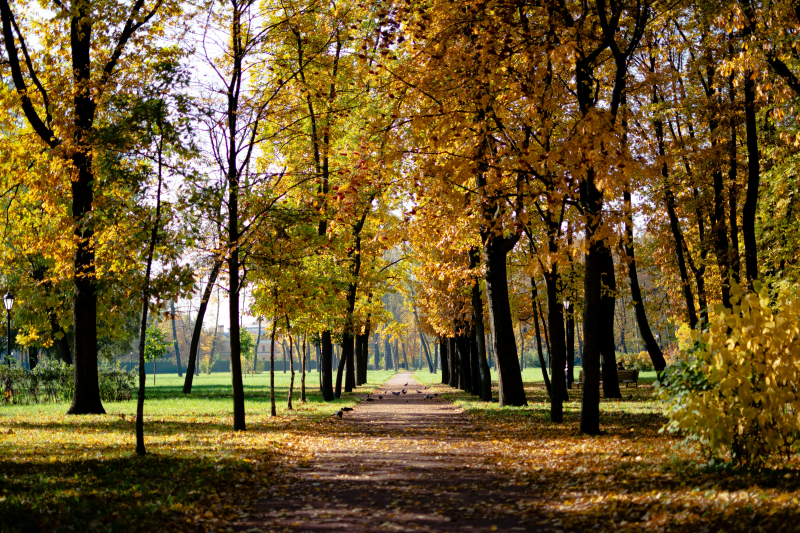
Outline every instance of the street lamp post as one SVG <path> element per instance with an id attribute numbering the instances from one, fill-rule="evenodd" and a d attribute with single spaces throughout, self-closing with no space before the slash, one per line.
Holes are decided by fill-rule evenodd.
<path id="1" fill-rule="evenodd" d="M 11 340 L 10 317 L 10 312 L 13 306 L 14 302 L 14 295 L 9 291 L 3 296 L 3 302 L 7 312 L 7 355 L 6 362 L 10 367 L 11 361 Z"/>

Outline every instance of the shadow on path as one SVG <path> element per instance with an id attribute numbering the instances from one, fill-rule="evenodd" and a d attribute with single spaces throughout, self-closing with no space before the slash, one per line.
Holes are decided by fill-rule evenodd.
<path id="1" fill-rule="evenodd" d="M 260 502 L 247 519 L 237 523 L 237 530 L 311 532 L 347 531 L 355 533 L 379 531 L 483 532 L 496 531 L 564 531 L 557 527 L 524 520 L 517 504 L 522 498 L 531 499 L 530 491 L 494 472 L 488 440 L 477 437 L 477 430 L 457 407 L 438 398 L 426 399 L 427 391 L 407 373 L 396 375 L 372 396 L 376 401 L 359 403 L 355 410 L 331 421 L 336 426 L 329 439 L 321 437 L 316 440 L 318 447 L 307 451 L 310 456 L 288 474 L 284 486 L 275 488 L 276 498 Z M 390 393 L 407 390 L 399 396 Z"/>

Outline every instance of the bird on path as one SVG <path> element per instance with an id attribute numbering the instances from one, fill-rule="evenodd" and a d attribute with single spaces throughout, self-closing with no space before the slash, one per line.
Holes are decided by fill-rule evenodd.
<path id="1" fill-rule="evenodd" d="M 346 412 L 354 410 L 353 408 L 349 407 L 343 407 L 341 410 L 341 411 Z"/>
<path id="2" fill-rule="evenodd" d="M 402 392 L 402 394 L 406 394 L 407 392 L 408 391 L 404 389 L 400 392 Z"/>
<path id="3" fill-rule="evenodd" d="M 375 399 L 370 397 L 368 397 L 364 400 L 368 402 L 375 401 Z"/>
<path id="4" fill-rule="evenodd" d="M 417 395 L 418 394 L 422 394 L 423 393 L 419 390 L 416 390 Z"/>
<path id="5" fill-rule="evenodd" d="M 381 395 L 378 396 L 379 399 L 383 399 L 383 396 Z"/>
<path id="6" fill-rule="evenodd" d="M 331 418 L 338 416 L 340 420 L 341 418 L 342 420 L 343 412 L 342 410 L 338 410 Z"/>
<path id="7" fill-rule="evenodd" d="M 424 398 L 426 399 L 430 399 L 433 398 L 430 394 L 426 394 Z"/>
<path id="8" fill-rule="evenodd" d="M 402 393 L 398 392 L 392 391 L 392 394 L 395 395 L 399 396 Z"/>

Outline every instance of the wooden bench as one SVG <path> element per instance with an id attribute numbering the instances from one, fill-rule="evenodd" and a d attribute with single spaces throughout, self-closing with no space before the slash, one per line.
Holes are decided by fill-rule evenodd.
<path id="1" fill-rule="evenodd" d="M 639 370 L 617 370 L 617 377 L 618 383 L 624 383 L 628 387 L 632 384 L 636 387 L 638 387 L 638 382 Z M 573 383 L 573 387 L 580 388 L 584 381 L 584 371 L 579 371 L 579 380 Z M 600 383 L 602 383 L 601 379 Z"/>

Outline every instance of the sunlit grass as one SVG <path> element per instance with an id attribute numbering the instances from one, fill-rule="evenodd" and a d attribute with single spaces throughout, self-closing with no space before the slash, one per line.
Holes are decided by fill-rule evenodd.
<path id="1" fill-rule="evenodd" d="M 105 403 L 106 415 L 66 416 L 67 403 L 24 406 L 0 404 L 0 531 L 101 530 L 207 530 L 214 521 L 227 516 L 225 508 L 241 507 L 262 496 L 300 434 L 324 430 L 327 419 L 338 408 L 354 405 L 362 395 L 388 379 L 394 372 L 369 372 L 369 383 L 333 402 L 323 402 L 316 373 L 307 374 L 307 403 L 300 404 L 300 375 L 295 376 L 294 410 L 286 408 L 290 374 L 281 372 L 275 374 L 277 417 L 270 417 L 269 374 L 248 375 L 244 380 L 248 431 L 232 432 L 232 391 L 229 373 L 195 376 L 191 395 L 182 394 L 183 378 L 158 374 L 155 387 L 149 375 L 144 420 L 147 456 L 135 457 L 135 400 Z M 250 485 L 250 491 L 242 491 L 245 482 Z"/>

